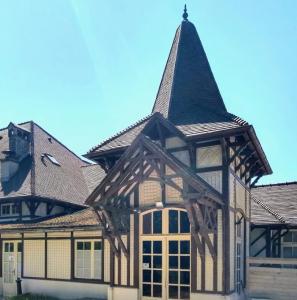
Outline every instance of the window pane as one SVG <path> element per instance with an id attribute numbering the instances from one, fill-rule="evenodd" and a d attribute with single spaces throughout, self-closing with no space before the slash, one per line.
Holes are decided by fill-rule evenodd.
<path id="1" fill-rule="evenodd" d="M 292 258 L 292 248 L 290 247 L 284 247 L 283 249 L 284 253 L 283 254 L 284 258 Z"/>
<path id="2" fill-rule="evenodd" d="M 99 241 L 95 242 L 94 243 L 94 250 L 101 250 L 102 248 L 102 243 Z"/>
<path id="3" fill-rule="evenodd" d="M 178 211 L 176 210 L 170 210 L 169 213 L 169 233 L 178 233 Z"/>
<path id="4" fill-rule="evenodd" d="M 284 237 L 284 242 L 292 242 L 292 232 L 289 232 L 285 234 Z"/>
<path id="5" fill-rule="evenodd" d="M 180 248 L 180 253 L 183 254 L 190 254 L 190 242 L 188 241 L 181 241 L 180 244 L 181 250 Z"/>
<path id="6" fill-rule="evenodd" d="M 177 286 L 173 286 L 169 285 L 169 298 L 176 299 L 178 298 L 178 288 Z"/>
<path id="7" fill-rule="evenodd" d="M 151 256 L 149 256 L 145 255 L 144 257 L 143 255 L 143 263 L 147 263 L 146 264 L 148 263 L 150 266 L 151 262 Z"/>
<path id="8" fill-rule="evenodd" d="M 143 270 L 143 282 L 151 282 L 151 270 Z"/>
<path id="9" fill-rule="evenodd" d="M 178 241 L 169 241 L 169 254 L 177 254 L 178 252 Z"/>
<path id="10" fill-rule="evenodd" d="M 293 247 L 293 258 L 297 258 L 297 247 Z"/>
<path id="11" fill-rule="evenodd" d="M 154 270 L 153 273 L 153 282 L 156 283 L 161 283 L 162 281 L 162 271 L 160 270 Z"/>
<path id="12" fill-rule="evenodd" d="M 154 241 L 153 244 L 153 253 L 156 254 L 162 253 L 162 242 L 160 241 Z"/>
<path id="13" fill-rule="evenodd" d="M 154 256 L 153 259 L 153 267 L 156 268 L 162 268 L 162 256 L 161 256 L 157 255 L 159 256 Z"/>
<path id="14" fill-rule="evenodd" d="M 161 299 L 162 295 L 162 286 L 160 285 L 153 285 L 153 297 L 160 297 Z"/>
<path id="15" fill-rule="evenodd" d="M 22 243 L 18 243 L 17 246 L 18 244 L 18 252 L 22 252 L 23 251 L 23 247 Z"/>
<path id="16" fill-rule="evenodd" d="M 143 234 L 150 234 L 152 233 L 151 224 L 151 213 L 150 213 L 143 215 Z"/>
<path id="17" fill-rule="evenodd" d="M 190 257 L 188 256 L 181 256 L 180 259 L 180 269 L 190 269 Z"/>
<path id="18" fill-rule="evenodd" d="M 143 296 L 151 296 L 151 285 L 149 284 L 143 284 Z"/>
<path id="19" fill-rule="evenodd" d="M 180 211 L 180 233 L 190 233 L 190 225 L 187 213 L 183 211 Z"/>
<path id="20" fill-rule="evenodd" d="M 169 259 L 169 268 L 172 269 L 177 269 L 178 267 L 178 256 L 170 256 Z"/>
<path id="21" fill-rule="evenodd" d="M 176 284 L 178 283 L 178 272 L 176 271 L 169 271 L 169 283 Z"/>
<path id="22" fill-rule="evenodd" d="M 84 242 L 84 250 L 91 250 L 91 242 Z"/>
<path id="23" fill-rule="evenodd" d="M 155 211 L 153 214 L 153 233 L 162 233 L 162 211 Z"/>
<path id="24" fill-rule="evenodd" d="M 149 241 L 143 241 L 143 253 L 151 253 L 151 242 Z"/>
<path id="25" fill-rule="evenodd" d="M 190 288 L 186 286 L 182 286 L 181 288 L 180 286 L 180 298 L 183 299 L 189 299 L 190 297 Z"/>
<path id="26" fill-rule="evenodd" d="M 77 250 L 83 250 L 83 242 L 77 242 Z"/>
<path id="27" fill-rule="evenodd" d="M 180 274 L 180 284 L 190 284 L 190 272 L 181 271 Z"/>

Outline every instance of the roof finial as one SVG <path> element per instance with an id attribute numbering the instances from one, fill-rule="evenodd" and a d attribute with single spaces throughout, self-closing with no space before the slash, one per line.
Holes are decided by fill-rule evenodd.
<path id="1" fill-rule="evenodd" d="M 184 9 L 183 18 L 186 22 L 188 19 L 187 7 L 185 3 Z"/>

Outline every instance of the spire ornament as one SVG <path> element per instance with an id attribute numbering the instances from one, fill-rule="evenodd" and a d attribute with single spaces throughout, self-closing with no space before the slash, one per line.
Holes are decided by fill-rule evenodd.
<path id="1" fill-rule="evenodd" d="M 188 18 L 187 7 L 185 3 L 183 17 L 184 21 L 188 21 Z"/>

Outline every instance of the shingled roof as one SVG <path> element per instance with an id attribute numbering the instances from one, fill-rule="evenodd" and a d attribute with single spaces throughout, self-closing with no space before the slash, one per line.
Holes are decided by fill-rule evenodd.
<path id="1" fill-rule="evenodd" d="M 61 230 L 77 228 L 82 229 L 82 228 L 86 229 L 87 228 L 100 229 L 101 226 L 96 217 L 95 211 L 91 208 L 87 208 L 77 212 L 67 215 L 56 217 L 51 218 L 46 220 L 32 223 L 32 222 L 28 223 L 4 224 L 0 224 L 0 232 L 16 231 L 19 232 L 31 230 L 36 230 L 40 231 L 45 230 Z"/>
<path id="2" fill-rule="evenodd" d="M 98 182 L 105 176 L 103 171 L 98 165 L 94 166 L 83 160 L 34 122 L 30 121 L 17 125 L 19 127 L 26 130 L 31 133 L 31 149 L 30 154 L 21 162 L 18 170 L 14 176 L 7 182 L 0 182 L 0 200 L 14 197 L 33 196 L 67 202 L 74 204 L 83 205 L 85 200 L 90 193 L 92 182 L 92 178 Z M 9 141 L 8 132 L 8 128 L 0 129 L 0 156 L 8 150 Z M 49 158 L 50 155 L 58 164 L 54 163 Z"/>
<path id="3" fill-rule="evenodd" d="M 287 183 L 282 183 L 266 185 L 257 186 L 252 189 L 251 214 L 251 222 L 256 225 L 265 224 L 278 224 L 297 225 L 297 182 L 291 182 Z"/>

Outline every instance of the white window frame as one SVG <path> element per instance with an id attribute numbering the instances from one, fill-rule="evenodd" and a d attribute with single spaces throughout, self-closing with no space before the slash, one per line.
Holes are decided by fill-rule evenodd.
<path id="1" fill-rule="evenodd" d="M 292 241 L 290 242 L 285 241 L 285 234 L 282 238 L 281 243 L 281 257 L 284 258 L 285 258 L 284 255 L 284 248 L 292 248 L 292 252 L 294 247 L 295 248 L 297 249 L 297 240 L 295 243 L 293 240 L 293 233 L 297 234 L 297 230 L 289 230 L 288 233 L 292 232 Z M 292 258 L 294 258 L 293 256 Z"/>
<path id="2" fill-rule="evenodd" d="M 17 204 L 13 203 L 5 203 L 1 204 L 1 216 L 5 216 L 3 217 L 10 216 L 15 216 L 19 215 L 19 210 L 18 212 Z M 9 207 L 9 213 L 3 213 L 3 207 Z M 13 210 L 15 207 L 16 211 L 16 212 L 13 213 Z"/>
<path id="3" fill-rule="evenodd" d="M 75 278 L 80 279 L 98 280 L 102 280 L 103 270 L 102 265 L 103 267 L 103 240 L 101 239 L 76 239 L 75 242 Z M 77 246 L 79 242 L 83 242 L 84 243 L 89 242 L 91 245 L 91 249 L 86 251 L 90 251 L 90 276 L 79 276 L 78 273 L 78 266 L 77 268 L 78 262 L 78 255 L 77 251 L 83 251 L 85 250 L 77 250 Z M 100 273 L 99 277 L 95 277 L 95 251 L 100 251 L 99 256 L 100 254 L 100 262 L 99 267 Z M 101 249 L 99 250 L 95 250 L 95 242 L 97 242 L 101 243 Z"/>

